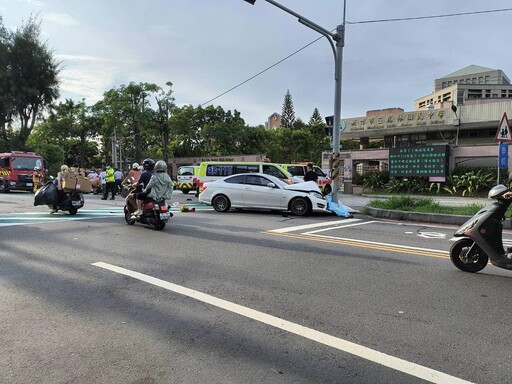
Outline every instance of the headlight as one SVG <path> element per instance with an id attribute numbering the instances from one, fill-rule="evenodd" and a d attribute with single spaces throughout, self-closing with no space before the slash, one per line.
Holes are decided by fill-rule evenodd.
<path id="1" fill-rule="evenodd" d="M 311 193 L 314 197 L 318 199 L 325 200 L 325 197 L 321 194 L 317 192 L 311 192 Z"/>

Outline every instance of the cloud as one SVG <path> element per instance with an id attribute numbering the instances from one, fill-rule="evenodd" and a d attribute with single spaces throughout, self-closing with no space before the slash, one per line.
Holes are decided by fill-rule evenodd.
<path id="1" fill-rule="evenodd" d="M 119 75 L 128 67 L 133 66 L 134 62 L 129 60 L 122 60 L 91 56 L 81 55 L 56 55 L 56 59 L 62 63 L 62 69 L 60 75 L 61 84 L 60 88 L 62 98 L 82 99 L 86 99 L 88 103 L 94 103 L 102 99 L 103 95 L 107 90 L 117 86 L 116 82 Z"/>
<path id="2" fill-rule="evenodd" d="M 43 16 L 44 21 L 51 22 L 59 25 L 66 26 L 76 26 L 80 25 L 79 21 L 71 16 L 71 15 L 63 13 L 48 13 Z"/>
<path id="3" fill-rule="evenodd" d="M 36 0 L 17 0 L 21 3 L 26 3 L 33 6 L 41 7 L 46 5 L 46 3 L 42 1 Z"/>

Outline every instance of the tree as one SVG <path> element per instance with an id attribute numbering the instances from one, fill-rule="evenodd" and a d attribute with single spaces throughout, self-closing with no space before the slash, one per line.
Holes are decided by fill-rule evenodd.
<path id="1" fill-rule="evenodd" d="M 51 105 L 59 96 L 58 85 L 59 64 L 55 61 L 53 54 L 47 46 L 40 41 L 40 24 L 31 17 L 27 23 L 13 33 L 10 42 L 9 66 L 10 70 L 11 95 L 14 103 L 14 112 L 19 120 L 19 130 L 15 135 L 16 145 L 24 149 L 27 139 L 35 125 L 36 119 L 43 110 Z"/>
<path id="2" fill-rule="evenodd" d="M 285 95 L 283 104 L 281 122 L 281 126 L 287 128 L 292 128 L 294 123 L 295 123 L 295 117 L 293 105 L 292 97 L 289 90 L 288 89 Z"/>
<path id="3" fill-rule="evenodd" d="M 96 138 L 101 127 L 101 120 L 91 114 L 91 107 L 87 107 L 84 100 L 77 103 L 70 99 L 68 99 L 57 106 L 45 121 L 36 125 L 27 142 L 32 147 L 40 151 L 43 145 L 54 144 L 61 148 L 64 154 L 63 160 L 67 164 L 83 168 L 99 165 L 96 156 L 98 150 L 97 145 L 92 139 Z"/>
<path id="4" fill-rule="evenodd" d="M 0 91 L 0 116 L 0 151 L 10 149 L 9 146 L 8 137 L 6 127 L 7 124 L 10 120 L 13 109 L 13 103 L 12 94 L 10 90 L 11 86 L 10 81 L 9 48 L 10 43 L 9 39 L 9 35 L 3 24 L 2 18 L 0 14 Z"/>
<path id="5" fill-rule="evenodd" d="M 315 108 L 311 117 L 310 116 L 309 125 L 318 124 L 322 124 L 323 122 L 322 118 L 317 108 Z"/>
<path id="6" fill-rule="evenodd" d="M 114 88 L 106 92 L 103 99 L 98 102 L 94 107 L 94 112 L 102 118 L 103 152 L 105 163 L 110 163 L 109 155 L 111 154 L 111 139 L 115 136 L 118 144 L 125 148 L 125 159 L 129 157 L 135 161 L 140 162 L 143 158 L 143 147 L 144 149 L 144 155 L 148 155 L 154 149 L 155 141 L 154 128 L 154 120 L 155 112 L 151 109 L 150 100 L 151 94 L 158 92 L 161 88 L 153 83 L 138 83 L 132 82 L 128 85 L 122 85 L 118 88 Z"/>
<path id="7" fill-rule="evenodd" d="M 168 164 L 169 156 L 170 127 L 169 120 L 176 106 L 174 103 L 175 99 L 172 95 L 173 92 L 172 87 L 173 83 L 169 81 L 165 84 L 169 87 L 167 93 L 160 87 L 155 94 L 155 98 L 158 108 L 155 114 L 155 118 L 156 130 L 162 141 L 162 146 L 163 158 Z"/>

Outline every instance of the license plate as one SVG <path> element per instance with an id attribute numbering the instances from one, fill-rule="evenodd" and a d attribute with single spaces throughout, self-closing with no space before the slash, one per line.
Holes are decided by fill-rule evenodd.
<path id="1" fill-rule="evenodd" d="M 81 206 L 81 202 L 79 201 L 72 201 L 72 205 L 75 206 Z"/>
<path id="2" fill-rule="evenodd" d="M 26 186 L 33 186 L 33 183 L 26 183 Z"/>
<path id="3" fill-rule="evenodd" d="M 168 220 L 170 217 L 169 213 L 160 213 L 160 219 L 163 220 Z"/>

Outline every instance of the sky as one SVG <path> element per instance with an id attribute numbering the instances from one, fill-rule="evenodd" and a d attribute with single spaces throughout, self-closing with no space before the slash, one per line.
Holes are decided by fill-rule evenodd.
<path id="1" fill-rule="evenodd" d="M 225 110 L 237 110 L 248 125 L 255 126 L 264 123 L 273 112 L 281 113 L 286 92 L 290 91 L 296 117 L 308 122 L 316 107 L 323 117 L 334 114 L 334 53 L 325 37 L 248 82 L 218 98 L 222 94 L 318 39 L 321 35 L 298 22 L 296 18 L 264 0 L 256 0 L 254 5 L 240 0 L 0 0 L 0 14 L 6 27 L 15 30 L 34 15 L 41 21 L 42 37 L 62 66 L 60 91 L 62 99 L 85 100 L 89 106 L 101 99 L 105 91 L 135 82 L 150 82 L 164 87 L 167 81 L 172 81 L 177 106 L 220 106 Z M 512 8 L 511 0 L 432 0 L 428 1 L 380 0 L 346 0 L 346 31 L 342 65 L 342 118 L 363 117 L 368 110 L 400 107 L 407 111 L 414 110 L 414 100 L 432 92 L 434 80 L 472 64 L 502 70 L 512 79 L 512 53 L 509 46 L 512 33 L 512 11 L 406 21 L 365 23 L 357 23 L 363 21 L 431 16 Z M 343 23 L 343 0 L 278 0 L 279 3 L 328 30 L 332 30 Z"/>

